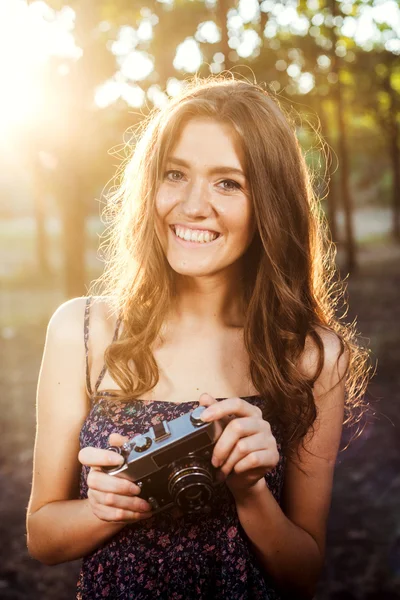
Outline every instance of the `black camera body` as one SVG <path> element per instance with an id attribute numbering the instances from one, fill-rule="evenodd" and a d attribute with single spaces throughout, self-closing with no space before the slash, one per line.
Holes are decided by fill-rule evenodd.
<path id="1" fill-rule="evenodd" d="M 117 475 L 124 472 L 141 488 L 140 497 L 148 501 L 155 514 L 173 506 L 178 506 L 185 514 L 210 512 L 213 495 L 213 488 L 219 483 L 216 479 L 216 470 L 211 463 L 213 449 L 218 436 L 219 424 L 214 422 L 206 423 L 199 418 L 206 407 L 199 406 L 192 411 L 170 421 L 163 421 L 150 428 L 148 432 L 136 436 L 122 446 L 108 448 L 121 454 L 124 458 L 123 466 L 102 468 L 111 475 Z"/>

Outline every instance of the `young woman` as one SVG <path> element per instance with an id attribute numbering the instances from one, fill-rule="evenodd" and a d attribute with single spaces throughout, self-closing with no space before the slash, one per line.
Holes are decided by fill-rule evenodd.
<path id="1" fill-rule="evenodd" d="M 78 585 L 78 598 L 249 599 L 312 598 L 323 563 L 326 524 L 330 503 L 334 468 L 344 420 L 350 420 L 353 407 L 362 405 L 367 353 L 356 345 L 353 330 L 335 318 L 332 292 L 333 256 L 325 237 L 321 214 L 293 128 L 273 99 L 260 86 L 232 79 L 194 80 L 165 108 L 149 117 L 110 204 L 114 220 L 104 280 L 107 284 L 105 296 L 72 299 L 61 306 L 50 319 L 38 387 L 38 420 L 32 493 L 27 516 L 28 546 L 32 556 L 49 565 L 84 557 Z M 104 472 L 101 467 L 120 464 L 122 457 L 108 449 L 150 429 L 157 421 L 175 419 L 200 405 L 207 407 L 202 419 L 225 425 L 214 447 L 213 461 L 222 483 L 216 487 L 211 512 L 198 518 L 174 508 L 154 515 L 134 481 Z"/>

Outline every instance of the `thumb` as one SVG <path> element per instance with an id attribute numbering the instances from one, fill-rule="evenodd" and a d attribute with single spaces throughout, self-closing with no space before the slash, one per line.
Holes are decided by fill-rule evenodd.
<path id="1" fill-rule="evenodd" d="M 111 446 L 115 446 L 119 447 L 123 445 L 125 442 L 129 441 L 129 437 L 121 435 L 117 433 L 113 433 L 109 436 L 108 441 Z"/>

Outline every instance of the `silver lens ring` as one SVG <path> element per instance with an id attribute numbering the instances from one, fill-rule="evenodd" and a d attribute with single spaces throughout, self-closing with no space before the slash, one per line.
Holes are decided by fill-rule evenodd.
<path id="1" fill-rule="evenodd" d="M 196 465 L 185 466 L 179 468 L 174 472 L 169 480 L 168 486 L 168 490 L 171 495 L 173 495 L 173 489 L 177 486 L 184 482 L 184 480 L 190 477 L 197 477 L 204 480 L 205 485 L 209 481 L 211 484 L 212 480 L 211 474 L 206 468 Z"/>
<path id="2" fill-rule="evenodd" d="M 199 493 L 197 496 L 200 500 L 197 510 L 208 503 L 212 496 L 212 476 L 210 472 L 206 467 L 200 466 L 193 459 L 194 465 L 183 464 L 182 466 L 176 465 L 168 484 L 168 490 L 175 503 L 182 508 L 194 508 L 191 504 L 190 497 L 188 497 L 187 492 L 194 487 L 199 487 Z"/>
<path id="3" fill-rule="evenodd" d="M 175 502 L 180 508 L 188 510 L 189 509 L 194 511 L 198 510 L 200 511 L 204 506 L 208 506 L 212 496 L 212 488 L 206 484 L 202 483 L 193 483 L 179 491 L 176 495 Z M 195 487 L 199 488 L 196 498 L 191 498 L 187 496 L 188 491 L 193 491 L 194 486 Z M 195 503 L 193 506 L 193 501 Z"/>

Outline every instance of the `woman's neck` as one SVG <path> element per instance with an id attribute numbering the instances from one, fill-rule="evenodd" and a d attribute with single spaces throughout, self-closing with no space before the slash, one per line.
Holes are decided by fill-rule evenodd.
<path id="1" fill-rule="evenodd" d="M 174 302 L 171 308 L 170 319 L 178 322 L 181 327 L 196 330 L 203 328 L 213 328 L 242 327 L 244 319 L 243 288 L 240 278 L 227 280 L 215 276 L 194 278 L 184 277 L 178 277 L 176 283 L 176 294 Z"/>

